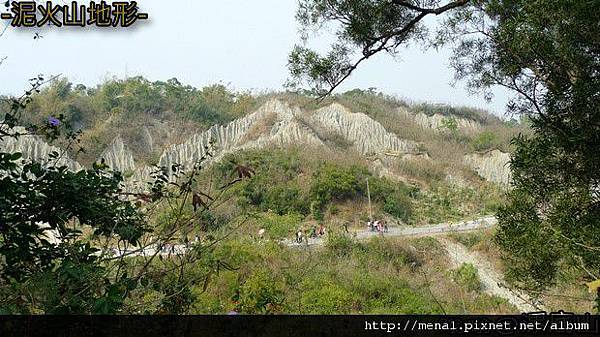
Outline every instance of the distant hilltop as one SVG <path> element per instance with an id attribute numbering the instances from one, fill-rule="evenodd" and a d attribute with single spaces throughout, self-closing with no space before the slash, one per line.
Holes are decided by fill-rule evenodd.
<path id="1" fill-rule="evenodd" d="M 171 175 L 171 167 L 176 164 L 189 167 L 210 150 L 213 156 L 210 160 L 217 161 L 226 154 L 247 149 L 270 147 L 301 146 L 307 150 L 349 152 L 362 156 L 369 161 L 371 169 L 380 175 L 399 180 L 410 181 L 415 179 L 401 169 L 408 162 L 418 162 L 425 166 L 435 166 L 445 171 L 446 179 L 456 179 L 462 182 L 466 179 L 461 171 L 469 170 L 482 178 L 495 183 L 506 185 L 510 183 L 509 154 L 496 148 L 478 151 L 436 154 L 442 150 L 433 146 L 445 147 L 444 142 L 461 144 L 462 139 L 477 139 L 482 135 L 492 135 L 503 130 L 497 124 L 489 131 L 485 123 L 472 119 L 439 113 L 427 114 L 421 111 L 411 111 L 404 107 L 397 107 L 384 118 L 379 118 L 390 127 L 386 128 L 381 122 L 364 112 L 354 110 L 336 102 L 314 109 L 304 109 L 278 98 L 271 98 L 253 112 L 225 124 L 216 124 L 203 131 L 191 133 L 181 143 L 173 143 L 165 146 L 155 165 L 166 168 Z M 103 160 L 110 169 L 124 172 L 131 187 L 139 190 L 149 180 L 152 166 L 148 163 L 135 159 L 136 155 L 122 137 L 120 130 L 115 130 L 114 138 L 101 153 L 97 160 Z M 7 138 L 0 143 L 0 148 L 13 152 L 22 152 L 26 158 L 46 162 L 50 161 L 49 153 L 61 150 L 47 144 L 37 136 L 23 136 L 17 139 Z M 78 171 L 82 166 L 64 153 L 60 163 Z M 145 147 L 155 146 L 154 136 L 144 125 Z"/>

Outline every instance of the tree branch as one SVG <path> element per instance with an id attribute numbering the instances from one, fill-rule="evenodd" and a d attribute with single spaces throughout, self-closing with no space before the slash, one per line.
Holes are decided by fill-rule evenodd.
<path id="1" fill-rule="evenodd" d="M 395 42 L 394 47 L 404 40 L 407 36 L 423 18 L 430 14 L 438 15 L 450 10 L 466 5 L 470 0 L 458 0 L 437 8 L 422 8 L 411 4 L 401 0 L 392 0 L 392 4 L 400 5 L 420 13 L 402 27 L 391 31 L 386 34 L 373 38 L 369 44 L 363 48 L 362 52 L 363 56 L 347 68 L 339 79 L 332 82 L 328 80 L 329 88 L 325 93 L 320 94 L 317 100 L 321 101 L 328 96 L 356 70 L 361 63 L 376 54 L 382 51 L 389 51 L 390 47 L 387 43 L 393 38 L 398 38 L 401 40 Z M 378 48 L 370 49 L 374 46 L 379 43 Z"/>
<path id="2" fill-rule="evenodd" d="M 438 15 L 444 13 L 444 12 L 467 4 L 469 0 L 460 0 L 449 3 L 441 7 L 435 8 L 423 8 L 403 0 L 392 0 L 393 4 L 397 5 L 426 14 L 431 14 Z"/>

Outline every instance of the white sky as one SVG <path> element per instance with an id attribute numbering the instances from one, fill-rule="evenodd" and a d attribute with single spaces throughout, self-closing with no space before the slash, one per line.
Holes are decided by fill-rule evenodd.
<path id="1" fill-rule="evenodd" d="M 297 4 L 296 0 L 167 0 L 138 0 L 141 10 L 150 14 L 150 20 L 129 28 L 91 29 L 68 29 L 52 27 L 41 32 L 43 39 L 33 40 L 34 30 L 9 28 L 0 39 L 0 57 L 8 57 L 0 67 L 0 94 L 18 94 L 27 86 L 27 79 L 36 74 L 63 74 L 73 82 L 93 86 L 109 76 L 142 75 L 151 80 L 166 80 L 175 76 L 183 83 L 199 87 L 220 81 L 235 89 L 281 89 L 288 75 L 286 66 L 288 53 L 299 38 L 294 16 Z M 465 105 L 487 109 L 499 115 L 503 114 L 508 95 L 505 91 L 498 91 L 493 101 L 487 104 L 480 96 L 472 96 L 467 93 L 462 82 L 453 88 L 450 84 L 452 80 L 452 72 L 448 66 L 449 50 L 423 52 L 419 47 L 410 47 L 402 52 L 400 61 L 385 55 L 378 55 L 360 67 L 338 91 L 370 87 L 411 100 Z M 1 27 L 9 21 L 3 20 Z"/>

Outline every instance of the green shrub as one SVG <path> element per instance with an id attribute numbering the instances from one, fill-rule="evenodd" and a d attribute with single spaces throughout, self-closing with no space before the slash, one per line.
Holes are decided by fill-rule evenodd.
<path id="1" fill-rule="evenodd" d="M 438 163 L 434 162 L 430 160 L 422 159 L 415 160 L 401 160 L 396 163 L 396 167 L 402 175 L 421 180 L 428 183 L 433 182 L 443 181 L 446 176 L 446 173 L 443 166 Z"/>
<path id="2" fill-rule="evenodd" d="M 353 274 L 353 278 L 349 282 L 348 287 L 358 295 L 361 312 L 372 314 L 376 313 L 391 314 L 412 314 L 439 313 L 435 302 L 431 300 L 429 296 L 418 291 L 413 290 L 406 281 L 388 275 L 375 272 L 358 272 Z"/>
<path id="3" fill-rule="evenodd" d="M 216 259 L 227 261 L 230 265 L 237 266 L 244 264 L 249 264 L 260 259 L 260 247 L 248 238 L 244 239 L 228 240 L 222 243 L 216 253 Z"/>
<path id="4" fill-rule="evenodd" d="M 415 250 L 421 251 L 425 250 L 431 253 L 436 253 L 445 251 L 444 246 L 434 237 L 420 237 L 411 241 L 412 245 L 417 249 Z"/>
<path id="5" fill-rule="evenodd" d="M 291 213 L 307 215 L 309 211 L 309 203 L 305 192 L 298 183 L 297 178 L 300 172 L 300 162 L 297 151 L 293 150 L 272 149 L 274 150 L 254 150 L 230 155 L 216 165 L 217 172 L 224 181 L 230 180 L 237 164 L 250 167 L 255 173 L 253 177 L 242 181 L 238 186 L 236 191 L 238 196 L 237 202 L 242 207 L 255 207 L 264 212 L 272 211 L 280 215 Z"/>
<path id="6" fill-rule="evenodd" d="M 219 297 L 214 296 L 214 294 L 202 291 L 202 287 L 195 287 L 194 290 L 195 300 L 190 309 L 191 313 L 196 314 L 222 314 L 227 310 L 219 298 Z"/>
<path id="7" fill-rule="evenodd" d="M 481 288 L 481 283 L 478 274 L 477 270 L 472 264 L 468 263 L 463 263 L 460 267 L 456 269 L 451 272 L 453 280 L 460 285 L 465 287 L 469 291 L 479 291 Z"/>
<path id="8" fill-rule="evenodd" d="M 456 118 L 449 116 L 451 117 L 445 117 L 441 122 L 442 126 L 440 128 L 446 131 L 446 130 L 452 133 L 457 133 L 458 131 L 458 122 Z"/>
<path id="9" fill-rule="evenodd" d="M 310 204 L 310 211 L 315 220 L 319 221 L 323 221 L 324 219 L 324 213 L 323 206 L 318 202 L 313 200 Z"/>
<path id="10" fill-rule="evenodd" d="M 341 201 L 355 198 L 366 194 L 366 177 L 370 174 L 366 168 L 358 166 L 342 167 L 334 164 L 326 163 L 318 168 L 312 178 L 312 182 L 310 187 L 311 209 L 313 216 L 317 219 L 323 219 L 322 213 L 325 206 L 329 203 L 335 201 Z"/>
<path id="11" fill-rule="evenodd" d="M 296 214 L 292 214 L 280 215 L 276 213 L 271 212 L 267 212 L 260 215 L 259 220 L 259 226 L 265 229 L 269 237 L 278 239 L 282 238 L 291 237 L 294 232 L 299 228 L 303 218 L 303 216 Z"/>
<path id="12" fill-rule="evenodd" d="M 383 311 L 397 314 L 441 314 L 440 308 L 432 298 L 428 296 L 412 290 L 407 287 L 393 287 L 389 291 L 385 296 L 386 301 L 382 303 L 390 309 Z"/>
<path id="13" fill-rule="evenodd" d="M 480 233 L 453 233 L 449 235 L 449 236 L 457 241 L 462 244 L 469 248 L 472 248 L 480 242 L 482 241 L 483 237 L 484 236 Z"/>
<path id="14" fill-rule="evenodd" d="M 327 236 L 327 240 L 325 245 L 329 252 L 335 256 L 346 256 L 350 255 L 356 244 L 353 239 L 346 235 L 334 233 L 330 232 Z"/>
<path id="15" fill-rule="evenodd" d="M 394 265 L 398 268 L 404 265 L 411 266 L 420 266 L 422 263 L 421 259 L 417 254 L 417 252 L 406 247 L 404 243 L 396 241 L 392 241 L 381 237 L 374 237 L 367 242 L 364 246 L 363 253 L 368 255 L 369 258 L 377 263 L 390 263 Z"/>
<path id="16" fill-rule="evenodd" d="M 504 202 L 505 196 L 500 187 L 490 183 L 484 183 L 476 188 L 469 186 L 463 187 L 452 184 L 438 184 L 434 185 L 428 190 L 418 194 L 413 203 L 413 219 L 418 223 L 435 223 L 459 220 L 478 215 L 488 215 L 495 212 Z"/>
<path id="17" fill-rule="evenodd" d="M 373 177 L 369 177 L 369 189 L 371 196 L 372 202 L 381 202 L 385 201 L 386 197 L 396 192 L 396 190 L 405 188 L 405 184 L 401 183 L 392 182 L 385 178 Z M 366 185 L 365 188 L 366 191 Z"/>
<path id="18" fill-rule="evenodd" d="M 498 121 L 498 118 L 480 109 L 465 107 L 456 107 L 447 105 L 423 103 L 412 106 L 411 108 L 417 113 L 421 112 L 429 116 L 433 116 L 435 114 L 439 114 L 450 117 L 455 117 L 474 120 L 480 123 L 485 124 L 495 121 Z"/>
<path id="19" fill-rule="evenodd" d="M 391 194 L 396 193 L 412 197 L 419 191 L 418 187 L 408 185 L 402 182 L 396 181 L 391 181 L 390 179 L 383 177 L 369 176 L 369 186 L 371 197 L 373 201 L 382 201 Z"/>
<path id="20" fill-rule="evenodd" d="M 349 107 L 352 111 L 364 113 L 373 117 L 381 115 L 388 114 L 399 107 L 408 107 L 407 103 L 395 97 L 379 92 L 374 88 L 370 88 L 366 90 L 358 89 L 353 89 L 335 97 L 338 100 L 345 106 Z"/>
<path id="21" fill-rule="evenodd" d="M 494 311 L 495 309 L 503 306 L 508 307 L 512 306 L 508 300 L 504 298 L 493 295 L 493 297 L 487 294 L 483 293 L 476 297 L 473 305 L 476 309 L 471 312 L 476 313 L 489 313 Z M 513 310 L 515 312 L 518 310 L 514 307 Z"/>
<path id="22" fill-rule="evenodd" d="M 281 182 L 271 181 L 263 176 L 257 176 L 243 186 L 241 190 L 239 203 L 243 206 L 248 205 L 252 205 L 263 211 L 272 211 L 281 215 L 289 213 L 294 213 L 307 214 L 308 210 L 305 198 L 297 183 L 293 181 Z"/>
<path id="23" fill-rule="evenodd" d="M 490 149 L 496 146 L 497 142 L 498 142 L 497 137 L 493 132 L 485 131 L 472 138 L 471 143 L 473 150 L 478 151 L 482 151 Z"/>
<path id="24" fill-rule="evenodd" d="M 310 191 L 312 199 L 322 206 L 331 201 L 336 200 L 343 200 L 351 198 L 357 195 L 363 190 L 364 178 L 368 173 L 366 169 L 362 167 L 354 166 L 347 168 L 332 164 L 323 164 L 314 175 Z"/>
<path id="25" fill-rule="evenodd" d="M 239 292 L 239 308 L 242 313 L 255 314 L 259 313 L 263 314 L 268 313 L 278 312 L 283 302 L 283 286 L 282 282 L 276 279 L 270 271 L 261 269 L 251 274 L 240 287 Z"/>
<path id="26" fill-rule="evenodd" d="M 399 193 L 395 193 L 386 198 L 383 206 L 383 210 L 387 213 L 407 223 L 410 219 L 412 214 L 412 201 L 406 196 Z"/>
<path id="27" fill-rule="evenodd" d="M 340 283 L 336 282 L 335 283 L 327 279 L 322 279 L 318 280 L 311 280 L 311 282 L 302 286 L 306 290 L 302 293 L 301 300 L 301 304 L 305 312 L 302 313 L 319 314 L 346 314 L 352 312 L 352 305 L 355 294 L 354 294 L 343 287 Z"/>
<path id="28" fill-rule="evenodd" d="M 168 282 L 162 286 L 161 290 L 164 295 L 160 304 L 159 312 L 170 314 L 183 314 L 187 313 L 191 305 L 196 300 L 195 295 L 188 285 L 179 285 L 174 282 Z"/>

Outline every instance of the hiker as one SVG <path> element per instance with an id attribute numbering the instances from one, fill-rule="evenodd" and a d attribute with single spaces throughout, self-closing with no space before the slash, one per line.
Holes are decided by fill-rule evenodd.
<path id="1" fill-rule="evenodd" d="M 263 228 L 259 229 L 258 234 L 258 238 L 262 240 L 264 237 L 265 230 L 266 229 Z"/>
<path id="2" fill-rule="evenodd" d="M 325 228 L 323 224 L 320 224 L 319 228 L 318 233 L 319 236 L 323 236 L 325 233 Z"/>
<path id="3" fill-rule="evenodd" d="M 347 223 L 343 223 L 344 232 L 347 234 L 349 233 L 348 225 Z"/>
<path id="4" fill-rule="evenodd" d="M 383 223 L 383 227 L 384 233 L 388 233 L 389 231 L 389 229 L 387 221 L 384 221 Z"/>
<path id="5" fill-rule="evenodd" d="M 373 225 L 372 221 L 369 221 L 367 222 L 368 230 L 372 232 L 373 231 L 374 231 Z"/>
<path id="6" fill-rule="evenodd" d="M 298 244 L 302 243 L 303 239 L 303 234 L 301 230 L 298 230 L 296 233 L 296 241 Z"/>
<path id="7" fill-rule="evenodd" d="M 379 232 L 380 232 L 380 221 L 378 220 L 376 220 L 373 225 L 376 231 Z"/>
<path id="8" fill-rule="evenodd" d="M 310 239 L 311 238 L 316 238 L 317 236 L 317 229 L 315 225 L 312 225 L 309 234 Z"/>

